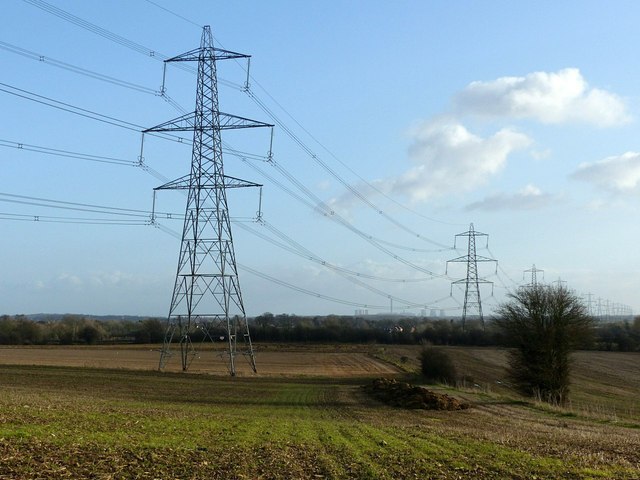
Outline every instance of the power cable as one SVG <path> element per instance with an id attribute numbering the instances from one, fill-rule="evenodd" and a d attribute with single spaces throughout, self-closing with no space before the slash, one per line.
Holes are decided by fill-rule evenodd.
<path id="1" fill-rule="evenodd" d="M 431 217 L 426 216 L 408 207 L 385 193 L 360 175 L 347 164 L 344 162 L 310 132 L 274 97 L 270 93 L 266 88 L 251 75 L 249 75 L 252 84 L 256 84 L 269 98 L 275 105 L 279 108 L 305 133 L 317 144 L 335 160 L 366 185 L 401 208 L 424 219 L 445 225 L 460 226 L 463 224 L 442 221 Z M 177 13 L 150 0 L 145 0 L 149 3 L 195 26 L 201 26 L 195 22 Z M 224 49 L 224 45 L 214 36 L 215 41 Z M 241 64 L 240 68 L 245 68 Z"/>
<path id="2" fill-rule="evenodd" d="M 89 161 L 94 162 L 137 167 L 139 166 L 139 162 L 111 157 L 77 152 L 29 144 L 0 139 L 0 147 L 12 148 L 14 149 L 34 152 L 62 157 Z"/>
<path id="3" fill-rule="evenodd" d="M 28 100 L 97 121 L 140 133 L 145 127 L 130 122 L 82 108 L 41 95 L 4 83 L 0 82 L 0 91 Z M 160 138 L 182 144 L 187 144 L 187 139 L 171 134 L 153 132 L 147 134 Z"/>
<path id="4" fill-rule="evenodd" d="M 281 243 L 267 237 L 244 225 L 238 225 L 243 229 L 277 246 L 309 260 L 313 261 L 334 272 L 342 276 L 349 281 L 363 288 L 408 307 L 427 307 L 426 303 L 417 303 L 410 301 L 401 298 L 362 282 L 359 278 L 375 278 L 375 277 L 339 267 L 323 260 L 307 250 L 300 246 L 307 254 L 293 248 L 289 248 Z M 388 280 L 403 283 L 407 283 L 402 280 Z"/>
<path id="5" fill-rule="evenodd" d="M 2 202 L 22 204 L 68 210 L 82 211 L 112 215 L 117 215 L 142 218 L 150 218 L 153 212 L 145 210 L 106 206 L 77 202 L 64 201 L 37 197 L 0 192 L 0 197 L 7 197 L 5 198 L 0 198 Z M 168 212 L 155 212 L 156 215 L 164 216 L 168 218 L 184 218 L 183 214 L 179 214 Z"/>
<path id="6" fill-rule="evenodd" d="M 69 158 L 94 162 L 126 166 L 138 167 L 148 172 L 155 177 L 165 182 L 169 180 L 168 178 L 146 164 L 141 160 L 135 161 L 106 156 L 78 152 L 31 144 L 4 139 L 0 139 L 0 147 L 10 148 L 24 151 L 28 151 L 66 158 Z M 236 156 L 266 162 L 268 157 L 232 149 L 224 148 L 223 152 L 228 155 Z"/>
<path id="7" fill-rule="evenodd" d="M 0 220 L 26 221 L 33 222 L 51 223 L 74 224 L 105 225 L 136 226 L 144 226 L 149 225 L 149 221 L 143 222 L 135 220 L 107 219 L 79 217 L 63 217 L 39 215 L 31 215 L 0 212 Z"/>
<path id="8" fill-rule="evenodd" d="M 203 26 L 171 10 L 166 8 L 151 0 L 145 0 L 149 3 L 164 11 L 181 19 L 201 29 L 203 28 Z"/>
<path id="9" fill-rule="evenodd" d="M 55 8 L 57 7 L 53 7 L 45 2 L 44 2 L 37 0 L 25 0 L 25 1 L 41 8 L 45 6 L 49 7 L 44 9 L 52 12 L 51 8 L 52 9 L 56 9 L 57 13 L 56 14 L 62 18 L 66 18 L 69 19 L 70 17 L 64 15 L 60 15 L 61 12 L 65 13 L 67 12 L 61 11 L 60 10 Z M 94 32 L 106 37 L 107 38 L 111 38 L 113 41 L 114 37 L 106 34 L 108 33 L 112 33 L 102 29 L 100 30 L 94 30 Z M 440 245 L 442 245 L 425 238 L 427 237 L 422 237 L 421 235 L 416 233 L 417 237 L 435 244 Z M 368 202 L 371 206 L 375 208 L 375 205 L 371 204 L 364 196 L 361 199 L 366 203 Z M 422 270 L 424 271 L 431 275 L 436 276 L 433 272 L 430 272 L 424 269 Z M 328 168 L 328 167 L 324 162 L 320 161 L 320 164 Z M 330 169 L 328 171 L 334 175 L 338 175 Z M 386 215 L 381 210 L 377 210 L 378 213 Z M 409 232 L 415 233 L 405 227 L 404 229 L 408 231 Z M 353 193 L 357 195 L 360 194 L 354 190 Z M 150 51 L 150 56 L 154 56 L 152 51 Z M 131 44 L 128 44 L 129 48 L 133 48 Z M 393 258 L 399 259 L 397 256 L 391 255 L 395 257 Z M 75 17 L 71 16 L 75 19 L 78 20 L 78 17 Z M 389 217 L 390 220 L 395 221 L 394 219 L 390 218 Z M 335 177 L 339 180 L 342 180 L 338 177 Z M 344 183 L 346 184 L 344 185 L 348 187 L 348 184 Z M 401 224 L 397 224 L 398 226 L 402 226 Z M 123 36 L 118 38 L 123 39 Z M 95 114 L 95 111 L 90 113 Z M 85 29 L 87 27 L 86 23 L 85 25 Z M 118 41 L 118 43 L 123 43 L 119 41 Z M 100 116 L 102 115 L 98 114 L 96 115 Z M 6 92 L 9 93 L 14 93 L 12 92 Z M 78 113 L 76 112 L 71 112 L 74 113 Z M 101 117 L 105 117 L 107 116 L 103 116 Z M 369 238 L 370 240 L 370 236 L 368 236 Z M 93 24 L 88 24 L 91 25 Z M 121 126 L 123 125 L 118 125 Z M 366 233 L 365 236 L 366 238 Z"/>
<path id="10" fill-rule="evenodd" d="M 0 90 L 14 95 L 41 103 L 73 113 L 124 128 L 131 130 L 138 131 L 144 127 L 94 112 L 61 102 L 21 89 L 0 82 L 1 85 L 38 98 L 33 98 L 7 90 L 0 88 Z M 394 254 L 374 240 L 371 235 L 366 234 L 352 225 L 335 212 L 331 212 L 326 205 L 300 182 L 292 176 L 285 170 L 275 164 L 280 171 L 285 176 L 296 185 L 311 198 L 317 201 L 320 206 L 325 210 L 324 214 L 330 218 L 335 220 L 363 238 L 380 250 L 390 255 L 397 260 L 420 271 L 436 277 L 449 278 L 444 275 L 440 275 L 418 266 L 399 256 Z"/>
<path id="11" fill-rule="evenodd" d="M 358 281 L 354 282 L 352 277 L 396 283 L 415 283 L 434 280 L 434 277 L 413 279 L 403 279 L 391 278 L 368 274 L 351 270 L 343 267 L 338 266 L 326 261 L 307 249 L 263 219 L 258 222 L 284 240 L 286 244 L 281 243 L 246 226 L 240 226 L 245 230 L 287 251 L 318 264 L 341 275 L 348 280 L 387 298 L 391 299 L 409 307 L 418 308 L 432 308 L 433 304 L 440 302 L 450 297 L 447 296 L 440 299 L 419 303 L 402 299 Z"/>
<path id="12" fill-rule="evenodd" d="M 392 258 L 408 266 L 433 277 L 451 279 L 448 275 L 438 274 L 419 266 L 400 256 L 394 253 L 377 241 L 376 237 L 366 233 L 356 227 L 337 213 L 333 211 L 305 186 L 285 170 L 280 167 L 272 158 L 270 163 L 305 194 L 317 203 L 310 202 L 294 192 L 285 187 L 285 191 L 314 211 L 335 222 L 351 231 L 378 249 Z M 247 161 L 248 164 L 271 180 L 274 179 L 260 168 Z M 280 182 L 276 184 L 281 186 Z"/>
<path id="13" fill-rule="evenodd" d="M 159 91 L 121 79 L 106 75 L 48 57 L 4 42 L 0 41 L 0 48 L 7 50 L 34 60 L 64 69 L 68 71 L 112 84 L 148 94 L 161 97 L 172 106 L 183 113 L 187 111 L 182 108 L 179 104 L 166 94 L 166 90 Z"/>
<path id="14" fill-rule="evenodd" d="M 238 267 L 252 274 L 270 282 L 313 297 L 337 303 L 361 308 L 385 310 L 388 306 L 383 306 L 366 304 L 340 299 L 309 290 L 273 277 L 236 262 Z M 180 234 L 159 223 L 155 223 L 154 226 L 160 230 L 178 239 L 181 239 Z"/>
<path id="15" fill-rule="evenodd" d="M 163 62 L 171 57 L 151 49 L 126 38 L 74 15 L 60 8 L 50 4 L 42 0 L 23 0 L 26 2 L 40 9 L 57 17 L 113 42 L 132 50 L 145 56 Z M 182 62 L 174 62 L 171 66 L 193 73 L 198 72 L 195 68 Z M 219 83 L 241 91 L 243 86 L 223 79 L 219 79 Z"/>
<path id="16" fill-rule="evenodd" d="M 437 242 L 426 237 L 406 226 L 388 214 L 378 207 L 363 194 L 347 182 L 334 170 L 308 147 L 271 109 L 252 92 L 250 88 L 245 89 L 245 91 L 258 107 L 266 113 L 271 119 L 276 124 L 317 164 L 361 201 L 375 212 L 400 229 L 421 240 L 443 248 L 448 248 L 444 244 Z"/>
<path id="17" fill-rule="evenodd" d="M 368 309 L 375 309 L 384 310 L 388 308 L 387 306 L 374 305 L 358 303 L 329 296 L 308 290 L 262 273 L 237 262 L 238 267 L 254 275 L 274 283 L 311 296 L 336 303 Z"/>
<path id="18" fill-rule="evenodd" d="M 428 281 L 432 281 L 434 278 L 430 276 L 425 278 L 409 279 L 389 278 L 355 271 L 338 266 L 326 261 L 301 245 L 293 239 L 277 229 L 274 225 L 263 219 L 259 223 L 278 237 L 288 244 L 290 248 L 283 244 L 274 241 L 273 243 L 281 248 L 285 249 L 333 270 L 342 272 L 352 276 L 395 283 L 416 283 Z M 270 242 L 274 239 L 264 236 L 260 236 Z"/>
<path id="19" fill-rule="evenodd" d="M 134 90 L 140 92 L 160 96 L 160 92 L 151 88 L 99 73 L 58 60 L 8 43 L 0 40 L 0 48 L 5 50 L 22 56 L 39 62 L 44 63 L 75 73 L 116 85 Z"/>
<path id="20" fill-rule="evenodd" d="M 5 87 L 0 89 L 0 91 L 25 99 L 71 113 L 129 130 L 140 132 L 143 127 L 122 120 L 68 104 L 22 89 L 0 82 L 0 86 Z"/>
<path id="21" fill-rule="evenodd" d="M 513 286 L 518 287 L 519 283 L 514 281 L 502 267 L 500 263 L 498 261 L 498 268 L 503 274 L 509 280 Z M 489 248 L 488 244 L 485 248 L 486 248 L 488 253 L 490 254 L 492 258 L 496 258 L 496 257 Z M 501 281 L 505 289 L 510 290 L 510 287 L 509 287 L 502 281 L 501 277 L 497 276 Z"/>
<path id="22" fill-rule="evenodd" d="M 289 137 L 341 184 L 372 209 L 399 228 L 421 240 L 434 244 L 443 248 L 447 247 L 424 236 L 407 227 L 380 209 L 352 186 L 345 181 L 332 169 L 316 155 L 262 102 L 256 96 L 248 87 L 244 87 L 234 84 L 234 88 L 243 89 L 255 103 L 281 127 Z M 166 55 L 161 54 L 105 29 L 41 0 L 24 0 L 24 1 L 87 30 L 140 53 L 163 60 L 169 59 Z M 148 2 L 190 23 L 197 25 L 196 23 L 180 15 L 153 2 Z M 370 184 L 345 164 L 332 154 L 335 159 L 375 190 L 380 191 L 376 187 Z M 286 113 L 318 143 L 329 151 L 311 135 L 276 101 L 277 105 Z M 256 82 L 265 93 L 274 101 L 276 100 L 260 84 Z M 178 67 L 183 67 L 182 62 L 178 62 Z M 398 202 L 392 199 L 396 204 L 403 205 Z M 389 198 L 384 192 L 379 192 Z M 196 71 L 192 67 L 190 71 Z M 220 79 L 220 83 L 226 83 Z"/>
<path id="23" fill-rule="evenodd" d="M 272 158 L 266 157 L 259 157 L 259 160 L 268 163 L 276 169 L 300 190 L 314 201 L 313 202 L 298 194 L 289 188 L 273 176 L 269 174 L 263 169 L 251 162 L 252 158 L 248 157 L 242 152 L 236 152 L 223 141 L 223 146 L 229 151 L 233 151 L 240 160 L 294 199 L 300 203 L 306 206 L 313 211 L 330 219 L 334 212 L 327 205 L 305 186 L 277 164 Z M 434 253 L 446 251 L 455 250 L 452 246 L 445 249 L 428 249 L 416 248 L 402 245 L 382 239 L 369 234 L 369 238 L 383 245 L 386 245 L 398 249 L 421 253 Z M 324 206 L 324 212 L 319 206 Z"/>

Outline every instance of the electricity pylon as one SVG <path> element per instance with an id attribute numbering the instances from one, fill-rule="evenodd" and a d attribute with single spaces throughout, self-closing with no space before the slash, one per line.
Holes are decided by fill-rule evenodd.
<path id="1" fill-rule="evenodd" d="M 163 370 L 172 354 L 171 345 L 175 338 L 179 339 L 182 370 L 186 371 L 196 354 L 191 337 L 197 329 L 201 337 L 212 340 L 212 330 L 221 328 L 225 332 L 227 368 L 233 377 L 236 373 L 237 340 L 240 335 L 245 346 L 241 352 L 246 355 L 252 370 L 257 370 L 239 283 L 227 199 L 227 189 L 260 186 L 254 183 L 224 175 L 221 130 L 274 126 L 269 124 L 219 112 L 216 62 L 220 60 L 249 58 L 248 55 L 214 48 L 210 26 L 204 26 L 200 47 L 164 61 L 169 62 L 197 62 L 198 67 L 195 111 L 146 130 L 142 133 L 161 132 L 193 131 L 191 170 L 189 174 L 156 188 L 155 190 L 176 189 L 188 190 L 188 196 L 176 276 L 167 323 L 167 327 L 160 358 L 159 369 Z"/>
<path id="2" fill-rule="evenodd" d="M 465 293 L 462 317 L 462 326 L 464 330 L 467 317 L 471 316 L 469 313 L 474 311 L 484 327 L 484 321 L 480 291 L 480 284 L 492 284 L 494 283 L 478 277 L 478 262 L 496 262 L 496 270 L 497 268 L 497 260 L 482 256 L 476 254 L 476 237 L 482 236 L 487 237 L 488 244 L 488 234 L 481 233 L 474 230 L 474 225 L 471 223 L 468 231 L 455 235 L 454 242 L 454 248 L 456 248 L 457 237 L 468 236 L 468 254 L 447 261 L 447 272 L 449 262 L 463 262 L 467 264 L 467 271 L 466 278 L 458 280 L 452 282 L 452 286 L 458 284 L 465 284 Z"/>
<path id="3" fill-rule="evenodd" d="M 536 268 L 535 264 L 533 264 L 531 269 L 523 271 L 523 279 L 526 274 L 529 273 L 531 274 L 531 282 L 526 286 L 529 287 L 533 287 L 533 288 L 537 287 L 538 283 L 537 276 L 538 272 L 543 274 L 543 280 L 544 278 L 544 270 Z"/>

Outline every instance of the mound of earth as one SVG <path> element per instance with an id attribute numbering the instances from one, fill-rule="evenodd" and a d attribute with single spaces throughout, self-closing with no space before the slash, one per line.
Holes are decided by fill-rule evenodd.
<path id="1" fill-rule="evenodd" d="M 462 410 L 471 407 L 468 403 L 462 402 L 448 395 L 433 392 L 425 388 L 413 385 L 403 382 L 399 382 L 394 379 L 380 378 L 363 387 L 369 394 L 385 403 L 402 408 L 415 409 L 442 410 Z"/>

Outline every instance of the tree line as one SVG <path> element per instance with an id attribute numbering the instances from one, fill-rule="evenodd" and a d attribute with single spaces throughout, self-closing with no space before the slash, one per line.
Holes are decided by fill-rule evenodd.
<path id="1" fill-rule="evenodd" d="M 12 316 L 4 315 L 0 317 L 0 345 L 38 345 L 57 344 L 64 345 L 81 344 L 120 343 L 155 343 L 162 342 L 166 326 L 162 320 L 155 318 L 147 318 L 136 322 L 129 320 L 116 320 L 102 321 L 78 315 L 65 315 L 61 319 L 51 320 L 33 320 L 23 315 Z"/>
<path id="2" fill-rule="evenodd" d="M 493 320 L 488 319 L 484 327 L 478 322 L 468 321 L 463 330 L 461 322 L 457 319 L 402 317 L 385 318 L 342 316 L 302 316 L 291 314 L 274 314 L 267 312 L 249 320 L 251 336 L 254 342 L 368 343 L 393 344 L 413 344 L 428 343 L 436 345 L 487 346 L 508 346 L 508 340 Z M 41 319 L 35 320 L 23 315 L 12 316 L 4 315 L 0 317 L 0 345 L 89 344 L 158 343 L 163 341 L 166 328 L 166 319 L 154 318 L 145 318 L 138 320 L 114 320 L 102 321 L 79 315 L 66 315 L 59 319 Z M 582 341 L 580 348 L 615 351 L 640 351 L 640 316 L 631 321 L 596 324 L 592 335 Z M 214 329 L 209 332 L 213 338 L 224 335 L 224 331 Z M 192 340 L 200 341 L 197 330 Z"/>

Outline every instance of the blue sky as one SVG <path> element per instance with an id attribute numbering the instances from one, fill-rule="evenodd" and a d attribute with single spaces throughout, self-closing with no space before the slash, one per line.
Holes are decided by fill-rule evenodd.
<path id="1" fill-rule="evenodd" d="M 4 0 L 0 44 L 0 161 L 3 167 L 0 179 L 0 313 L 77 312 L 96 314 L 166 315 L 174 280 L 185 197 L 177 192 L 160 192 L 155 207 L 174 216 L 157 220 L 162 228 L 147 225 L 154 187 L 189 172 L 190 146 L 155 138 L 145 139 L 144 169 L 136 166 L 140 152 L 140 128 L 157 125 L 193 108 L 196 75 L 170 66 L 165 85 L 173 104 L 156 94 L 162 82 L 162 55 L 173 56 L 198 47 L 202 25 L 211 25 L 217 46 L 251 55 L 251 89 L 258 101 L 243 92 L 244 66 L 231 61 L 219 63 L 221 111 L 273 123 L 270 111 L 283 123 L 274 129 L 273 164 L 225 155 L 225 173 L 262 184 L 263 225 L 239 220 L 254 216 L 260 199 L 257 190 L 232 191 L 229 197 L 242 290 L 247 313 L 347 314 L 365 308 L 371 313 L 390 309 L 419 313 L 422 307 L 459 315 L 464 294 L 450 283 L 465 276 L 464 264 L 450 264 L 445 276 L 446 261 L 466 254 L 463 237 L 452 250 L 455 235 L 467 231 L 470 223 L 489 236 L 489 250 L 478 237 L 478 255 L 497 258 L 500 269 L 480 264 L 479 273 L 496 287 L 483 286 L 485 313 L 504 299 L 505 292 L 529 280 L 523 272 L 536 265 L 547 283 L 561 279 L 582 295 L 639 309 L 638 201 L 640 196 L 639 65 L 634 54 L 640 39 L 638 2 L 521 2 L 245 1 L 241 2 L 142 0 L 91 2 L 76 0 Z M 269 131 L 233 132 L 223 138 L 227 147 L 265 157 L 269 147 Z M 141 53 L 46 11 L 48 4 L 148 50 Z M 123 128 L 48 106 L 53 100 L 134 124 Z M 32 146 L 82 153 L 83 159 L 34 152 Z M 315 294 L 309 295 L 264 279 L 265 275 Z"/>

